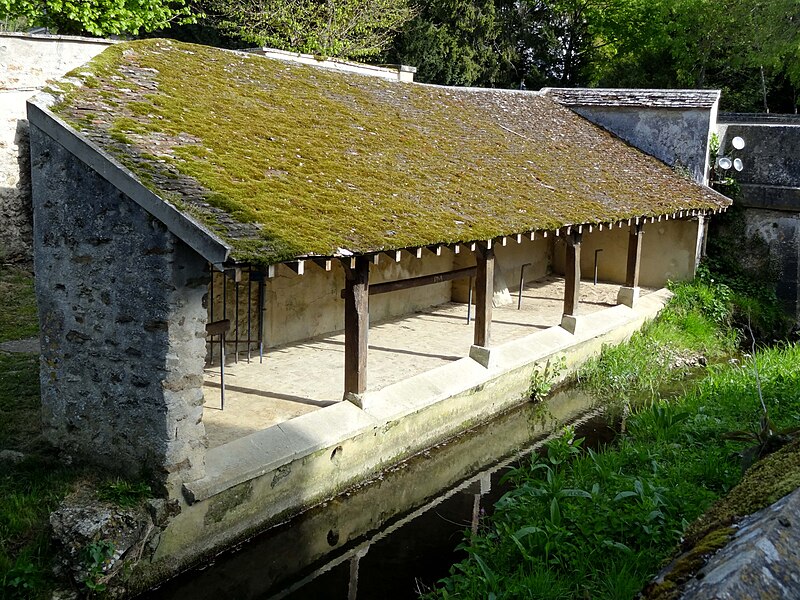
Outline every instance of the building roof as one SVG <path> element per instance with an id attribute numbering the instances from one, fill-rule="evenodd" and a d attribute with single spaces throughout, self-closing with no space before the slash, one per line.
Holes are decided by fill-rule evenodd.
<path id="1" fill-rule="evenodd" d="M 684 89 L 619 89 L 597 88 L 543 88 L 542 93 L 551 97 L 561 104 L 568 106 L 604 106 L 627 107 L 680 109 L 695 108 L 710 109 L 716 105 L 720 99 L 721 94 L 719 90 Z"/>
<path id="2" fill-rule="evenodd" d="M 337 256 L 435 244 L 465 242 L 577 224 L 607 223 L 636 217 L 666 215 L 693 209 L 715 211 L 728 206 L 727 198 L 698 185 L 539 93 L 488 89 L 451 88 L 399 82 L 161 39 L 117 44 L 49 90 L 58 98 L 49 109 L 102 153 L 112 156 L 163 202 L 200 223 L 229 247 L 231 259 L 270 264 L 305 256 Z"/>

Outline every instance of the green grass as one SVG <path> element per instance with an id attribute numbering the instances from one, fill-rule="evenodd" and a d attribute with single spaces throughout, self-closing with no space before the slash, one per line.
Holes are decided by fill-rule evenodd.
<path id="1" fill-rule="evenodd" d="M 53 585 L 52 556 L 48 527 L 49 514 L 66 494 L 71 484 L 80 475 L 76 470 L 65 467 L 49 452 L 47 444 L 41 438 L 38 359 L 35 355 L 0 353 L 0 449 L 20 451 L 26 454 L 25 461 L 15 465 L 5 464 L 0 474 L 0 598 L 32 598 L 45 597 Z"/>
<path id="2" fill-rule="evenodd" d="M 701 357 L 710 362 L 732 355 L 736 351 L 740 335 L 731 325 L 734 306 L 730 290 L 725 286 L 696 280 L 671 286 L 674 297 L 658 318 L 634 334 L 627 344 L 606 347 L 599 358 L 589 361 L 578 373 L 579 385 L 607 404 L 648 403 L 667 387 L 685 382 L 687 368 L 673 368 Z"/>
<path id="3" fill-rule="evenodd" d="M 730 326 L 735 300 L 727 288 L 699 281 L 674 287 L 676 296 L 662 316 L 625 345 L 605 349 L 601 357 L 585 369 L 580 383 L 608 402 L 625 401 L 631 409 L 626 431 L 614 445 L 594 451 L 585 451 L 569 431 L 548 445 L 546 455 L 534 455 L 506 475 L 516 486 L 500 500 L 477 536 L 467 534 L 462 546 L 470 557 L 455 565 L 428 598 L 559 598 L 632 599 L 674 551 L 687 526 L 734 487 L 742 476 L 741 455 L 747 445 L 728 439 L 724 434 L 758 424 L 761 411 L 754 372 L 757 364 L 768 412 L 778 428 L 796 426 L 800 419 L 800 346 L 786 345 L 764 350 L 740 363 L 714 363 L 670 400 L 662 400 L 658 390 L 675 385 L 686 373 L 669 370 L 675 359 L 701 353 L 713 359 L 736 349 L 737 336 Z M 737 488 L 733 509 L 723 502 L 710 526 L 695 527 L 694 540 L 711 532 L 708 543 L 723 544 L 726 538 L 719 527 L 730 524 L 730 515 L 763 507 L 800 483 L 794 475 L 800 452 L 795 449 L 770 476 L 762 476 L 744 492 Z M 782 483 L 766 485 L 768 477 L 781 479 Z"/>
<path id="4" fill-rule="evenodd" d="M 30 272 L 17 268 L 0 266 L 0 320 L 0 342 L 28 338 L 38 334 L 38 322 L 36 302 L 33 287 L 33 277 Z"/>

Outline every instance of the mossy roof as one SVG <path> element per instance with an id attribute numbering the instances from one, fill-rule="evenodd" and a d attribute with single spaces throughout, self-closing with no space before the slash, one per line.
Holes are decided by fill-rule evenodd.
<path id="1" fill-rule="evenodd" d="M 273 263 L 309 255 L 334 256 L 444 243 L 466 242 L 567 225 L 617 221 L 633 217 L 669 214 L 688 209 L 716 210 L 728 204 L 722 196 L 686 178 L 538 93 L 439 87 L 398 82 L 155 38 L 115 45 L 70 75 L 81 83 L 60 86 L 60 98 L 50 109 L 128 168 L 153 192 L 206 225 L 231 246 L 234 260 Z"/>

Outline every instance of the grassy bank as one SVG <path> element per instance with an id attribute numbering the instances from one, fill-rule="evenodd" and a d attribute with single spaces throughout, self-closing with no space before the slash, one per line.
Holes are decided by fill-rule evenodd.
<path id="1" fill-rule="evenodd" d="M 37 310 L 33 286 L 33 278 L 30 272 L 20 269 L 0 265 L 0 308 L 0 342 L 22 339 L 38 335 Z"/>
<path id="2" fill-rule="evenodd" d="M 570 432 L 550 443 L 544 456 L 536 455 L 507 474 L 516 487 L 499 501 L 477 536 L 469 536 L 462 545 L 470 557 L 457 564 L 428 598 L 634 598 L 674 549 L 687 527 L 741 479 L 742 452 L 757 441 L 758 424 L 762 414 L 754 370 L 758 368 L 764 401 L 777 427 L 795 425 L 800 419 L 800 346 L 786 345 L 762 351 L 740 362 L 714 364 L 670 401 L 661 399 L 659 391 L 684 379 L 688 366 L 723 357 L 736 349 L 740 334 L 730 326 L 736 309 L 729 287 L 701 280 L 675 287 L 676 296 L 661 317 L 624 345 L 609 349 L 582 371 L 579 384 L 595 392 L 604 402 L 630 407 L 626 430 L 612 447 L 586 452 Z M 753 426 L 752 441 L 734 441 L 725 434 Z"/>
<path id="3" fill-rule="evenodd" d="M 11 456 L 0 461 L 0 599 L 45 597 L 53 585 L 52 556 L 48 526 L 48 516 L 67 492 L 79 473 L 60 464 L 41 437 L 38 357 L 34 354 L 13 354 L 0 351 L 0 451 L 21 452 L 21 463 Z M 0 266 L 0 342 L 26 338 L 37 335 L 38 327 L 32 275 L 22 270 Z"/>

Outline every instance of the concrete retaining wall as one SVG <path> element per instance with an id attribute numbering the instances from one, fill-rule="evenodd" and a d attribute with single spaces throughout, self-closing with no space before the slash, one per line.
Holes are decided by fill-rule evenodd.
<path id="1" fill-rule="evenodd" d="M 621 342 L 658 313 L 670 296 L 667 291 L 644 296 L 634 310 L 622 305 L 580 319 L 574 335 L 557 326 L 492 349 L 488 369 L 468 357 L 362 396 L 363 410 L 345 401 L 305 415 L 210 450 L 206 459 L 207 473 L 204 479 L 185 484 L 180 512 L 162 533 L 151 563 L 141 563 L 135 579 L 142 587 L 249 535 L 369 477 L 377 471 L 524 401 L 533 370 L 562 355 L 568 368 L 563 377 L 600 351 L 604 344 Z M 552 407 L 556 423 L 569 416 L 577 407 Z"/>
<path id="2" fill-rule="evenodd" d="M 113 42 L 65 36 L 40 36 L 12 33 L 0 33 L 0 133 L 0 261 L 27 262 L 32 261 L 32 222 L 28 128 L 25 101 L 44 86 L 48 80 L 58 77 L 88 61 Z"/>

